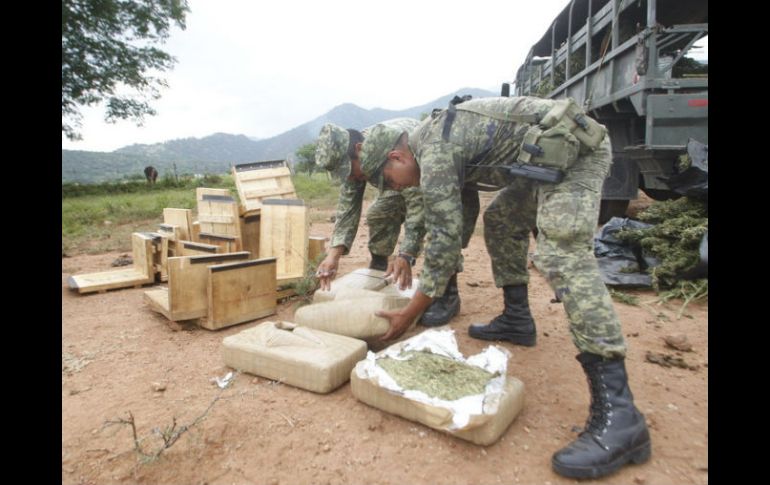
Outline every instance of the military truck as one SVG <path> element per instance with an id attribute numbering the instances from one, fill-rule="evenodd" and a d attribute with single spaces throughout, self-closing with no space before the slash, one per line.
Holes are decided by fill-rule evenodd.
<path id="1" fill-rule="evenodd" d="M 608 128 L 613 147 L 613 165 L 603 187 L 600 223 L 624 214 L 630 201 L 638 197 L 638 188 L 657 201 L 680 196 L 669 183 L 669 179 L 686 168 L 688 142 L 708 143 L 708 65 L 688 56 L 696 43 L 708 35 L 708 0 L 572 0 L 557 16 L 540 40 L 533 45 L 515 77 L 515 95 L 532 95 L 550 98 L 572 97 L 592 116 Z M 510 83 L 504 83 L 502 96 L 510 95 Z"/>

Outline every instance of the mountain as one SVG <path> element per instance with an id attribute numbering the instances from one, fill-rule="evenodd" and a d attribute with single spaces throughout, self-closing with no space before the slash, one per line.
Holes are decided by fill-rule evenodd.
<path id="1" fill-rule="evenodd" d="M 194 173 L 223 173 L 228 171 L 231 165 L 261 160 L 292 159 L 297 148 L 315 140 L 323 124 L 330 122 L 348 128 L 360 129 L 384 120 L 400 117 L 420 118 L 422 114 L 429 113 L 435 108 L 444 108 L 455 95 L 471 94 L 474 98 L 494 96 L 498 93 L 474 88 L 461 89 L 419 106 L 400 110 L 390 110 L 375 108 L 370 110 L 348 103 L 337 106 L 323 115 L 274 137 L 261 139 L 240 135 L 218 133 L 202 138 L 182 138 L 154 144 L 135 144 L 123 147 L 112 152 L 97 152 L 70 150 L 62 150 L 62 182 L 92 183 L 118 179 L 128 176 L 141 174 L 144 167 L 150 165 L 156 167 L 162 176 L 173 171 L 176 164 L 177 174 Z"/>

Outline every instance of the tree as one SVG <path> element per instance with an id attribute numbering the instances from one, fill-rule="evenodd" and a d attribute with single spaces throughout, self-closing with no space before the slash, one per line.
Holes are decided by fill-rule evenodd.
<path id="1" fill-rule="evenodd" d="M 309 175 L 312 175 L 316 168 L 315 158 L 316 144 L 314 143 L 308 143 L 298 148 L 295 153 L 299 159 L 296 163 L 296 170 L 299 172 L 303 171 L 308 172 Z"/>
<path id="2" fill-rule="evenodd" d="M 166 42 L 173 22 L 184 30 L 186 13 L 190 11 L 186 0 L 62 0 L 62 132 L 71 140 L 83 139 L 78 130 L 81 125 L 80 107 L 106 103 L 105 121 L 113 123 L 119 119 L 131 119 L 141 126 L 145 115 L 155 115 L 156 111 L 148 103 L 161 97 L 158 88 L 167 86 L 165 80 L 151 75 L 150 71 L 164 71 L 173 67 L 177 59 L 152 45 Z"/>

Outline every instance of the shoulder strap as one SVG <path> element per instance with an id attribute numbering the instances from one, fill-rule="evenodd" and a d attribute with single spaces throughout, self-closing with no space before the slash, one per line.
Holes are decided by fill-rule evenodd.
<path id="1" fill-rule="evenodd" d="M 522 123 L 540 123 L 540 116 L 536 113 L 531 114 L 515 113 L 508 111 L 502 111 L 493 109 L 489 106 L 477 104 L 462 103 L 456 106 L 457 110 L 467 111 L 486 116 L 503 121 Z"/>

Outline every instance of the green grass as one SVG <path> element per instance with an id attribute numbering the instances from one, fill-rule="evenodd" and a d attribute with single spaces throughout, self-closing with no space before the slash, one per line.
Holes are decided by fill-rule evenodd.
<path id="1" fill-rule="evenodd" d="M 187 189 L 171 189 L 162 191 L 154 191 L 150 193 L 135 193 L 112 195 L 94 195 L 79 197 L 69 197 L 62 200 L 62 242 L 64 252 L 71 252 L 88 248 L 87 252 L 100 252 L 104 250 L 131 250 L 130 232 L 156 230 L 158 224 L 162 222 L 163 209 L 167 207 L 180 208 L 195 208 L 195 190 Z M 107 245 L 92 245 L 101 240 L 107 240 Z M 124 237 L 126 230 L 129 237 Z"/>
<path id="2" fill-rule="evenodd" d="M 335 207 L 339 197 L 339 184 L 334 181 L 328 176 L 326 172 L 318 172 L 310 176 L 306 173 L 300 173 L 293 175 L 292 180 L 298 198 L 303 199 L 306 205 L 310 207 Z"/>
<path id="3" fill-rule="evenodd" d="M 325 172 L 317 172 L 310 176 L 306 173 L 302 172 L 294 175 L 292 179 L 298 198 L 304 199 L 307 206 L 321 208 L 335 208 L 339 197 L 340 183 L 336 180 L 332 178 Z M 374 200 L 378 191 L 368 183 L 364 195 L 364 200 L 370 202 Z"/>

